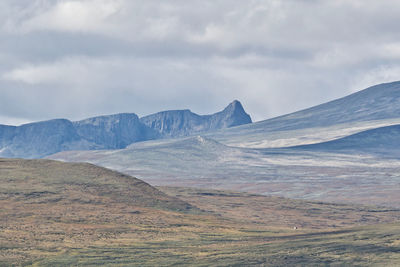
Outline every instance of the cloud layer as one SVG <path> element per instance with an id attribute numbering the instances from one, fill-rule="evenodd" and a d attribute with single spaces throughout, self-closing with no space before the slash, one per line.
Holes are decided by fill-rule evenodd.
<path id="1" fill-rule="evenodd" d="M 114 0 L 19 0 L 2 0 L 0 4 L 0 117 L 0 123 L 16 123 L 60 117 L 76 119 L 94 115 L 121 112 L 133 112 L 144 115 L 161 110 L 190 108 L 195 112 L 204 114 L 217 111 L 234 99 L 240 99 L 254 119 L 259 120 L 290 112 L 339 97 L 378 83 L 400 80 L 400 36 L 398 32 L 400 4 L 390 0 L 375 1 L 371 0 L 335 1 L 303 0 L 234 1 L 228 0 L 205 1 L 189 0 L 164 1 Z"/>

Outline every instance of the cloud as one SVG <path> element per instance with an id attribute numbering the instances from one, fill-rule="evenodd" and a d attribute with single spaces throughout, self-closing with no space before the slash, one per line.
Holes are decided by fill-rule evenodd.
<path id="1" fill-rule="evenodd" d="M 384 83 L 396 81 L 400 80 L 400 65 L 382 65 L 375 68 L 369 70 L 365 72 L 358 73 L 351 86 L 352 91 L 354 92 L 359 90 L 359 88 L 364 88 L 372 86 L 380 83 Z"/>
<path id="2" fill-rule="evenodd" d="M 223 79 L 214 74 L 214 69 L 209 69 L 209 66 L 191 59 L 179 62 L 156 58 L 151 59 L 108 57 L 101 58 L 81 57 L 68 57 L 52 63 L 23 66 L 4 73 L 2 79 L 9 84 L 2 90 L 4 98 L 0 100 L 0 112 L 4 112 L 21 109 L 18 105 L 10 109 L 9 105 L 1 106 L 2 102 L 23 102 L 28 101 L 30 106 L 39 114 L 49 116 L 67 114 L 69 118 L 77 119 L 98 113 L 133 112 L 143 115 L 164 109 L 191 108 L 199 112 L 204 112 L 205 108 L 217 111 L 214 106 L 217 106 L 221 91 L 227 91 L 231 86 Z M 36 103 L 34 95 L 43 95 L 51 105 L 43 107 L 41 103 Z M 229 96 L 222 101 L 226 104 L 231 101 L 233 96 Z M 102 106 L 102 111 L 98 111 L 98 106 Z M 53 109 L 51 113 L 47 112 L 49 108 Z M 24 98 L 17 97 L 24 93 Z"/>
<path id="3" fill-rule="evenodd" d="M 18 29 L 23 33 L 34 31 L 47 30 L 81 32 L 94 32 L 110 30 L 108 20 L 120 10 L 122 2 L 113 0 L 99 0 L 79 1 L 74 0 L 70 1 L 34 1 L 31 5 L 27 4 L 27 10 L 26 8 L 27 17 L 18 22 Z M 21 14 L 25 8 L 21 6 L 20 12 Z"/>
<path id="4" fill-rule="evenodd" d="M 372 0 L 354 1 L 288 0 L 247 1 L 217 0 L 212 2 L 192 0 L 161 1 L 151 0 L 5 0 L 0 3 L 0 115 L 23 120 L 45 119 L 55 117 L 82 118 L 90 115 L 129 111 L 143 115 L 165 109 L 189 108 L 203 114 L 214 112 L 222 108 L 233 99 L 240 99 L 252 117 L 259 120 L 310 106 L 342 96 L 376 83 L 399 79 L 400 57 L 400 36 L 398 32 L 400 3 L 388 0 L 376 1 Z"/>

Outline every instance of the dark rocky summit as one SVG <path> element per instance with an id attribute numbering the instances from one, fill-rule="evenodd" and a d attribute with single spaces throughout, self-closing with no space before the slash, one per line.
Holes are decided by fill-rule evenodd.
<path id="1" fill-rule="evenodd" d="M 85 139 L 105 149 L 119 149 L 124 148 L 130 144 L 135 142 L 153 139 L 158 136 L 157 132 L 141 123 L 137 115 L 132 113 L 122 113 L 113 115 L 90 118 L 73 123 L 78 134 Z"/>
<path id="2" fill-rule="evenodd" d="M 210 115 L 198 115 L 188 110 L 177 110 L 161 112 L 143 117 L 140 119 L 142 123 L 155 130 L 163 137 L 179 137 L 202 133 L 211 131 L 250 123 L 252 122 L 250 117 L 244 110 L 240 102 L 235 100 L 226 107 L 223 111 Z"/>
<path id="3" fill-rule="evenodd" d="M 244 124 L 251 123 L 250 117 L 244 110 L 240 102 L 234 101 L 222 111 L 211 115 L 200 116 L 188 110 L 166 111 L 140 118 L 135 113 L 124 113 L 90 118 L 75 122 L 64 119 L 58 119 L 26 124 L 17 127 L 15 126 L 0 125 L 0 157 L 41 158 L 61 151 L 76 150 L 121 149 L 127 147 L 130 143 L 160 138 L 186 136 Z"/>

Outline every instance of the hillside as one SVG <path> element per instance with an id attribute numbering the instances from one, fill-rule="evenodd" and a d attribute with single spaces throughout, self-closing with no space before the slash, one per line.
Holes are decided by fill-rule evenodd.
<path id="1" fill-rule="evenodd" d="M 0 175 L 1 181 L 0 185 L 2 198 L 8 200 L 12 199 L 31 200 L 36 202 L 69 203 L 101 203 L 105 204 L 112 200 L 120 202 L 125 202 L 130 205 L 142 207 L 156 207 L 164 209 L 183 210 L 190 209 L 190 205 L 179 200 L 168 196 L 146 183 L 136 178 L 87 163 L 67 163 L 45 160 L 0 159 Z"/>
<path id="2" fill-rule="evenodd" d="M 400 167 L 398 160 L 378 157 L 366 153 L 345 154 L 338 151 L 308 150 L 291 148 L 257 149 L 234 147 L 225 145 L 208 137 L 188 137 L 190 138 L 160 140 L 137 143 L 130 145 L 127 149 L 102 151 L 68 151 L 55 154 L 48 157 L 53 159 L 76 162 L 88 162 L 119 171 L 139 178 L 153 185 L 162 186 L 182 186 L 241 191 L 269 195 L 274 195 L 292 198 L 348 203 L 354 203 L 395 207 L 400 207 L 400 190 L 396 173 Z"/>
<path id="3" fill-rule="evenodd" d="M 243 149 L 226 146 L 209 138 L 198 136 L 179 139 L 169 139 L 135 143 L 122 150 L 92 151 L 69 151 L 61 152 L 48 157 L 52 159 L 76 162 L 89 162 L 130 174 L 134 173 L 145 179 L 162 178 L 164 186 L 171 179 L 178 183 L 193 179 L 198 179 L 212 177 L 223 179 L 230 176 L 235 177 L 238 162 L 245 164 L 246 161 L 241 161 L 245 150 Z M 155 185 L 161 185 L 157 181 Z"/>
<path id="4" fill-rule="evenodd" d="M 0 156 L 12 158 L 41 158 L 61 151 L 78 150 L 121 149 L 135 142 L 171 137 L 186 136 L 225 128 L 252 122 L 249 115 L 244 110 L 240 102 L 234 101 L 222 111 L 211 115 L 200 116 L 188 110 L 167 111 L 147 116 L 140 119 L 135 113 L 125 113 L 94 117 L 74 122 L 64 119 L 57 119 L 15 126 L 0 125 Z"/>
<path id="5" fill-rule="evenodd" d="M 264 148 L 268 147 L 289 146 L 299 145 L 307 143 L 326 141 L 352 134 L 364 130 L 400 123 L 400 81 L 395 82 L 379 84 L 336 100 L 289 114 L 243 126 L 237 127 L 233 129 L 226 129 L 207 135 L 211 138 L 229 145 Z"/>
<path id="6" fill-rule="evenodd" d="M 342 123 L 358 121 L 366 121 L 396 118 L 400 118 L 400 81 L 395 82 L 379 84 L 336 100 L 303 110 L 289 114 L 260 122 L 253 126 L 249 126 L 249 128 L 256 127 L 262 127 L 266 129 L 275 131 L 280 130 L 287 130 L 327 126 Z"/>
<path id="7" fill-rule="evenodd" d="M 20 265 L 27 266 L 97 266 L 102 265 L 141 266 L 191 265 L 198 266 L 259 265 L 270 266 L 298 264 L 311 265 L 318 263 L 347 265 L 356 264 L 365 266 L 378 263 L 395 264 L 400 262 L 398 245 L 400 210 L 392 209 L 302 201 L 224 191 L 202 190 L 179 188 L 162 188 L 158 190 L 135 178 L 89 164 L 76 164 L 42 160 L 0 159 L 0 254 L 0 266 Z"/>
<path id="8" fill-rule="evenodd" d="M 327 151 L 345 153 L 351 153 L 355 154 L 366 153 L 374 154 L 382 156 L 393 156 L 397 157 L 400 156 L 399 147 L 400 149 L 400 125 L 391 125 L 393 126 L 380 127 L 378 128 L 360 132 L 355 134 L 331 141 L 307 145 L 291 147 L 294 149 L 315 150 L 320 151 Z"/>

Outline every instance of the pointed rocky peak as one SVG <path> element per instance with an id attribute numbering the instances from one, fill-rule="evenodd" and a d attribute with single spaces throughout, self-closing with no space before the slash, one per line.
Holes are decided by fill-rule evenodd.
<path id="1" fill-rule="evenodd" d="M 213 121 L 217 128 L 221 129 L 222 128 L 227 128 L 244 124 L 252 123 L 251 117 L 246 113 L 242 105 L 238 100 L 235 100 L 229 104 L 223 111 L 216 113 L 212 115 Z"/>
<path id="2" fill-rule="evenodd" d="M 244 109 L 241 103 L 239 102 L 241 101 L 235 100 L 229 104 L 224 110 L 237 110 L 244 111 Z"/>

